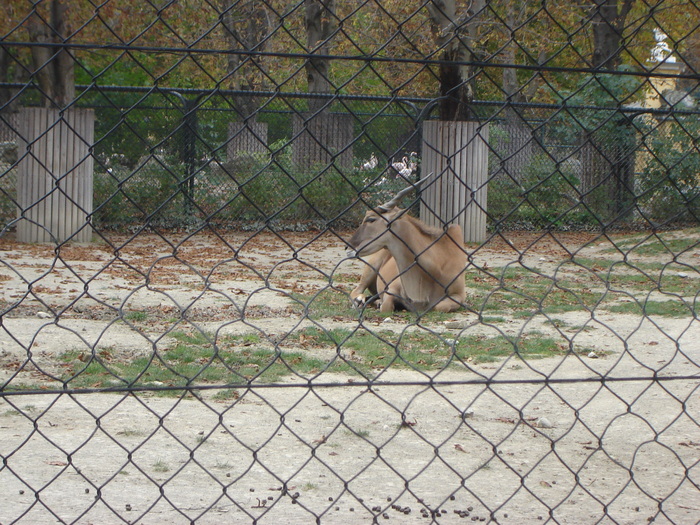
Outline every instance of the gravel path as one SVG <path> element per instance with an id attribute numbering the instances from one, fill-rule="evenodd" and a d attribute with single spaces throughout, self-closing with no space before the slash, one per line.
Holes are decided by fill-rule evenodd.
<path id="1" fill-rule="evenodd" d="M 374 373 L 372 385 L 356 375 L 324 373 L 312 378 L 289 376 L 270 388 L 197 390 L 196 395 L 162 396 L 158 392 L 60 393 L 51 377 L 60 375 L 65 352 L 110 349 L 123 361 L 156 354 L 173 345 L 172 331 L 191 328 L 221 335 L 255 333 L 279 337 L 315 324 L 327 329 L 357 327 L 357 322 L 340 316 L 309 320 L 294 310 L 294 294 L 312 294 L 327 287 L 330 276 L 345 291 L 360 268 L 357 262 L 343 260 L 343 246 L 336 238 L 306 234 L 244 236 L 240 232 L 224 240 L 214 236 L 179 237 L 166 242 L 158 236 L 114 237 L 112 244 L 66 247 L 58 255 L 48 246 L 23 246 L 0 238 L 3 317 L 0 335 L 0 381 L 38 389 L 30 395 L 10 388 L 0 400 L 0 492 L 5 495 L 0 511 L 0 523 L 314 523 L 464 523 L 470 521 L 508 523 L 696 523 L 700 518 L 700 386 L 700 324 L 694 317 L 637 316 L 582 309 L 551 316 L 512 317 L 499 322 L 497 329 L 466 310 L 426 328 L 448 340 L 469 336 L 540 334 L 568 339 L 593 352 L 522 361 L 513 356 L 487 363 L 470 362 L 433 373 L 394 367 Z M 545 237 L 512 234 L 472 253 L 472 278 L 511 265 L 555 276 L 568 252 L 583 257 L 601 256 L 607 241 L 583 234 Z M 364 331 L 415 329 L 406 318 L 366 319 Z M 690 251 L 673 264 L 697 265 L 699 254 Z M 313 351 L 333 357 L 334 348 Z M 129 315 L 147 311 L 147 321 Z"/>

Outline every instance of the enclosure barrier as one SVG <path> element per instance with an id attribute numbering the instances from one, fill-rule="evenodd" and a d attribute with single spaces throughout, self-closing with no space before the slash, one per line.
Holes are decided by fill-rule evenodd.
<path id="1" fill-rule="evenodd" d="M 48 108 L 25 108 L 19 120 L 21 124 L 18 135 L 22 152 L 18 167 L 17 191 L 19 204 L 17 230 L 18 241 L 27 242 L 63 242 L 69 240 L 86 243 L 91 240 L 92 232 L 88 219 L 92 213 L 93 191 L 93 160 L 89 150 L 94 142 L 94 111 L 87 109 L 73 108 L 62 113 Z"/>
<path id="2" fill-rule="evenodd" d="M 699 184 L 698 1 L 574 3 L 319 1 L 144 2 L 9 1 L 0 24 L 0 524 L 179 523 L 408 523 L 635 523 L 691 524 L 700 521 L 700 320 Z M 362 222 L 385 251 L 359 259 L 348 254 L 365 248 L 355 235 Z M 408 310 L 380 312 L 384 282 Z M 465 243 L 443 236 L 454 222 L 461 224 Z M 429 310 L 449 293 L 454 312 Z M 369 270 L 387 252 L 388 258 L 378 279 Z M 355 289 L 364 273 L 368 289 Z"/>
<path id="3" fill-rule="evenodd" d="M 488 161 L 488 127 L 474 122 L 452 122 L 431 121 L 423 123 L 423 173 L 433 173 L 434 177 L 425 182 L 425 188 L 421 202 L 421 217 L 427 224 L 441 228 L 447 223 L 458 223 L 462 228 L 465 242 L 483 242 L 487 237 L 487 213 Z"/>

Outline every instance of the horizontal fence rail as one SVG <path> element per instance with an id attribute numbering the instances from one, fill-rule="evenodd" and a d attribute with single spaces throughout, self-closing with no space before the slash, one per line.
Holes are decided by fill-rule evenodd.
<path id="1" fill-rule="evenodd" d="M 0 23 L 0 460 L 0 523 L 500 523 L 697 523 L 700 519 L 700 320 L 700 189 L 699 6 L 696 1 L 552 3 L 357 0 L 128 3 L 10 2 Z"/>

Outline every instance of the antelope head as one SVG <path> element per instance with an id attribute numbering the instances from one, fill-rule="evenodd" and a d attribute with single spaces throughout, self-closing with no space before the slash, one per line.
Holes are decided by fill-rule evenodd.
<path id="1" fill-rule="evenodd" d="M 428 180 L 433 174 L 431 173 L 416 183 L 405 188 L 388 201 L 367 212 L 361 224 L 349 241 L 352 250 L 348 250 L 348 257 L 365 256 L 370 255 L 386 247 L 388 236 L 393 235 L 390 230 L 391 225 L 405 210 L 398 207 L 402 198 Z"/>

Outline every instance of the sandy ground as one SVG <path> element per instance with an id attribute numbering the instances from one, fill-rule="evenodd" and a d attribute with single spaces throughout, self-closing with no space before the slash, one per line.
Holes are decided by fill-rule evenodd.
<path id="1" fill-rule="evenodd" d="M 64 352 L 115 349 L 124 360 L 153 355 L 172 345 L 172 331 L 192 328 L 221 335 L 255 333 L 278 339 L 314 324 L 325 329 L 359 326 L 357 322 L 334 316 L 311 320 L 294 308 L 293 293 L 314 294 L 333 285 L 348 292 L 361 265 L 345 259 L 341 240 L 326 234 L 227 234 L 114 236 L 96 245 L 63 247 L 57 254 L 50 246 L 25 246 L 0 238 L 0 298 L 4 313 L 0 330 L 0 380 L 7 384 L 0 405 L 0 492 L 5 495 L 0 510 L 0 523 L 386 523 L 460 523 L 468 521 L 508 523 L 697 523 L 700 519 L 700 322 L 690 315 L 673 317 L 623 315 L 596 308 L 548 316 L 510 317 L 495 324 L 479 322 L 478 312 L 462 311 L 444 321 L 417 327 L 406 318 L 364 320 L 362 330 L 428 330 L 449 340 L 469 336 L 540 334 L 559 338 L 595 352 L 524 361 L 511 357 L 489 363 L 469 363 L 430 373 L 394 368 L 376 372 L 368 383 L 357 376 L 324 373 L 312 378 L 289 376 L 276 385 L 238 390 L 228 398 L 215 397 L 216 390 L 200 392 L 199 396 L 162 397 L 152 393 L 59 393 L 51 376 L 61 376 L 60 357 Z M 563 283 L 573 276 L 595 280 L 591 268 L 563 263 L 568 256 L 597 257 L 610 245 L 606 238 L 580 234 L 546 236 L 514 234 L 472 250 L 469 283 L 508 266 L 556 276 Z M 695 280 L 700 254 L 696 248 L 667 263 Z M 38 393 L 24 394 L 10 387 L 38 384 Z M 127 313 L 148 310 L 148 323 L 133 320 Z M 318 354 L 332 357 L 336 350 L 330 348 Z"/>

